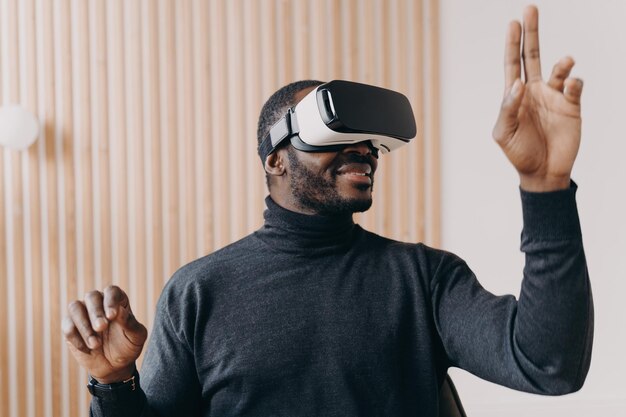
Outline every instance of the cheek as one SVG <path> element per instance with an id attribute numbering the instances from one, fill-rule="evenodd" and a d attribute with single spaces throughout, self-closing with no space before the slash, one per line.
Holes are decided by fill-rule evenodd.
<path id="1" fill-rule="evenodd" d="M 302 152 L 299 156 L 300 163 L 306 167 L 310 171 L 319 175 L 327 175 L 332 174 L 333 166 L 333 162 L 335 158 L 336 154 L 323 152 L 317 153 L 306 153 Z"/>

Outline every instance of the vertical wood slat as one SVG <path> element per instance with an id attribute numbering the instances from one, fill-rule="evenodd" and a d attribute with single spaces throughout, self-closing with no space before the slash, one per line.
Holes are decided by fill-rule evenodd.
<path id="1" fill-rule="evenodd" d="M 407 7 L 406 3 L 396 0 L 390 20 L 390 26 L 394 28 L 391 43 L 398 46 L 392 50 L 394 55 L 392 61 L 396 63 L 393 67 L 393 87 L 401 90 L 409 94 L 409 78 L 417 77 L 417 74 L 409 74 L 409 53 L 402 52 L 411 50 L 409 39 L 408 21 L 405 17 L 407 13 Z M 415 229 L 414 217 L 410 214 L 409 196 L 414 192 L 410 185 L 409 165 L 411 165 L 410 152 L 404 152 L 394 156 L 396 161 L 393 167 L 392 176 L 398 179 L 398 188 L 394 200 L 394 206 L 397 211 L 394 216 L 393 233 L 402 240 L 411 241 L 411 230 Z"/>
<path id="2" fill-rule="evenodd" d="M 107 62 L 109 118 L 109 135 L 110 151 L 109 166 L 111 182 L 111 211 L 112 241 L 112 282 L 117 284 L 124 288 L 128 288 L 129 258 L 128 187 L 128 155 L 127 150 L 128 140 L 126 132 L 127 114 L 125 95 L 126 89 L 124 68 L 125 55 L 123 1 L 119 0 L 110 0 L 105 2 L 106 6 L 107 38 Z"/>
<path id="3" fill-rule="evenodd" d="M 374 31 L 374 5 L 373 0 L 368 0 L 367 6 L 361 8 L 357 21 L 358 27 L 358 41 L 360 53 L 359 62 L 359 72 L 357 80 L 367 84 L 375 84 L 375 63 L 376 61 L 374 43 L 375 36 Z M 376 230 L 376 207 L 380 200 L 377 194 L 372 209 L 361 216 L 363 220 L 363 224 L 366 229 L 372 230 Z M 377 175 L 374 186 L 375 188 L 374 192 L 378 194 L 378 189 L 382 187 L 383 183 L 381 177 Z"/>
<path id="4" fill-rule="evenodd" d="M 0 303 L 0 414 L 10 416 L 10 408 L 12 401 L 10 397 L 9 386 L 10 377 L 8 368 L 10 359 L 9 348 L 8 321 L 9 307 L 5 296 Z M 8 151 L 0 149 L 0 197 L 0 296 L 7 294 L 8 288 L 9 273 L 8 268 L 8 253 L 6 209 L 6 202 L 10 200 L 5 194 L 6 188 L 4 182 L 9 177 L 4 174 L 4 164 L 5 155 Z M 0 69 L 5 63 L 6 59 L 3 54 L 6 35 L 6 27 L 3 23 L 3 16 L 2 12 L 5 5 L 0 2 Z M 0 104 L 4 104 L 4 84 L 0 75 Z"/>
<path id="5" fill-rule="evenodd" d="M 240 120 L 245 119 L 245 107 L 243 103 L 244 99 L 242 58 L 243 42 L 242 35 L 243 31 L 241 23 L 243 19 L 242 9 L 243 5 L 241 0 L 232 0 L 225 3 L 225 37 L 228 41 L 228 45 L 225 49 L 225 61 L 227 69 L 226 74 L 226 92 L 228 99 L 224 106 L 227 110 L 226 123 L 226 136 L 228 143 L 225 149 L 230 158 L 231 162 L 226 164 L 227 168 L 224 172 L 228 178 L 228 185 L 230 190 L 229 199 L 225 201 L 228 205 L 229 230 L 228 241 L 233 241 L 245 234 L 245 206 L 243 193 L 233 191 L 238 190 L 245 190 L 244 174 L 240 164 L 233 161 L 245 161 L 246 150 L 244 144 Z"/>
<path id="6" fill-rule="evenodd" d="M 20 383 L 26 383 L 26 376 L 17 365 L 18 361 L 25 365 L 24 346 L 22 328 L 17 322 L 18 317 L 24 314 L 23 304 L 15 301 L 23 297 L 24 259 L 24 240 L 23 231 L 24 223 L 22 214 L 23 200 L 20 171 L 21 160 L 18 154 L 4 152 L 4 173 L 7 177 L 4 185 L 6 199 L 11 202 L 5 209 L 5 218 L 1 221 L 9 221 L 5 229 L 7 246 L 6 259 L 7 279 L 6 292 L 2 293 L 7 310 L 5 326 L 5 340 L 7 353 L 13 360 L 6 361 L 4 371 L 7 376 L 9 405 L 8 410 L 10 414 L 26 413 L 26 404 L 25 393 L 20 392 L 10 381 L 16 381 Z M 18 42 L 18 6 L 15 0 L 5 0 L 0 5 L 0 23 L 4 29 L 0 40 L 1 44 L 0 59 L 2 74 L 1 80 L 3 97 L 0 103 L 7 104 L 19 102 L 19 56 L 20 48 Z M 11 80 L 8 75 L 15 74 L 15 78 Z"/>
<path id="7" fill-rule="evenodd" d="M 19 377 L 21 382 L 25 383 L 25 375 L 17 369 L 15 359 L 24 359 L 23 354 L 20 350 L 21 339 L 18 333 L 17 317 L 22 313 L 21 303 L 15 303 L 20 284 L 16 277 L 23 278 L 24 271 L 20 269 L 23 259 L 23 240 L 20 234 L 23 223 L 20 215 L 22 202 L 19 169 L 19 156 L 5 151 L 4 156 L 2 174 L 6 175 L 4 197 L 11 202 L 5 209 L 5 217 L 1 221 L 9 221 L 4 229 L 6 242 L 6 271 L 7 281 L 2 302 L 6 307 L 6 315 L 4 332 L 5 353 L 14 360 L 3 361 L 3 370 L 6 375 L 7 382 L 14 381 Z M 4 30 L 0 39 L 0 63 L 2 91 L 2 104 L 15 103 L 19 101 L 18 76 L 13 80 L 9 80 L 9 74 L 13 73 L 17 76 L 19 70 L 18 43 L 17 3 L 13 1 L 3 1 L 0 5 L 0 23 Z M 24 412 L 25 404 L 24 397 L 10 383 L 7 392 L 8 403 L 7 412 L 12 413 Z"/>
<path id="8" fill-rule="evenodd" d="M 330 37 L 327 46 L 330 50 L 329 56 L 330 58 L 330 63 L 329 67 L 333 77 L 342 78 L 343 70 L 343 63 L 342 56 L 344 52 L 342 49 L 343 45 L 341 39 L 344 37 L 342 33 L 342 20 L 347 17 L 341 14 L 341 1 L 331 1 L 329 5 L 327 2 L 327 12 L 328 20 L 330 23 L 327 33 Z"/>
<path id="9" fill-rule="evenodd" d="M 306 0 L 294 0 L 292 3 L 292 13 L 289 17 L 288 25 L 284 29 L 289 31 L 291 43 L 298 47 L 292 48 L 293 54 L 292 58 L 293 64 L 293 74 L 300 74 L 301 79 L 306 79 L 310 78 L 309 72 L 310 60 L 309 44 L 310 22 L 303 19 L 297 19 L 306 12 L 308 3 Z M 256 19 L 250 19 L 253 21 Z"/>
<path id="10" fill-rule="evenodd" d="M 128 157 L 128 176 L 126 180 L 128 184 L 127 208 L 129 215 L 128 219 L 129 245 L 129 278 L 127 290 L 131 298 L 134 314 L 141 320 L 148 316 L 147 311 L 147 301 L 145 295 L 145 283 L 147 272 L 146 226 L 145 219 L 146 207 L 144 142 L 145 134 L 143 127 L 143 110 L 141 32 L 140 3 L 135 1 L 131 2 L 125 1 L 123 5 L 124 33 L 124 42 L 125 48 L 124 67 L 125 103 L 127 115 L 126 153 Z"/>
<path id="11" fill-rule="evenodd" d="M 260 44 L 262 48 L 260 52 L 260 66 L 259 70 L 261 91 L 260 90 L 261 103 L 272 94 L 275 89 L 273 87 L 278 83 L 276 67 L 282 61 L 280 53 L 280 48 L 275 41 L 274 36 L 277 24 L 276 7 L 275 0 L 261 0 L 259 10 L 259 16 Z"/>
<path id="12" fill-rule="evenodd" d="M 26 267 L 25 293 L 26 300 L 24 304 L 28 310 L 26 315 L 27 325 L 27 385 L 33 388 L 27 392 L 27 415 L 32 416 L 43 415 L 45 410 L 45 384 L 44 345 L 35 342 L 43 333 L 44 319 L 41 308 L 44 296 L 41 278 L 43 272 L 41 242 L 42 229 L 41 224 L 40 174 L 39 157 L 42 150 L 41 146 L 34 146 L 22 155 L 24 163 L 22 173 L 25 179 L 24 186 L 26 197 L 24 209 L 26 228 L 27 251 L 25 255 Z M 20 65 L 22 69 L 20 88 L 23 103 L 32 113 L 37 113 L 38 105 L 36 38 L 36 25 L 35 4 L 33 0 L 20 2 L 20 49 L 22 49 Z"/>
<path id="13" fill-rule="evenodd" d="M 429 89 L 428 100 L 429 118 L 428 122 L 429 134 L 427 139 L 429 152 L 427 157 L 429 162 L 429 167 L 428 176 L 430 179 L 430 192 L 427 198 L 430 210 L 429 209 L 431 227 L 429 229 L 429 243 L 435 246 L 439 246 L 441 241 L 440 224 L 440 218 L 441 214 L 440 205 L 440 126 L 439 127 L 440 113 L 439 74 L 439 4 L 438 0 L 428 0 L 429 22 L 430 29 L 429 36 L 428 54 L 429 76 L 428 83 Z"/>
<path id="14" fill-rule="evenodd" d="M 311 2 L 300 0 L 225 1 L 169 0 L 126 2 L 119 0 L 24 0 L 0 0 L 0 67 L 3 71 L 0 87 L 0 104 L 17 100 L 39 116 L 42 126 L 40 142 L 25 152 L 0 149 L 0 293 L 9 302 L 0 307 L 0 412 L 8 417 L 43 415 L 85 416 L 88 397 L 84 389 L 85 373 L 72 362 L 60 337 L 60 321 L 68 301 L 91 289 L 114 283 L 128 290 L 136 315 L 151 327 L 156 301 L 164 282 L 182 264 L 219 248 L 260 226 L 266 191 L 263 173 L 256 151 L 256 122 L 261 104 L 281 85 L 299 79 L 352 79 L 402 91 L 412 100 L 418 126 L 418 137 L 403 150 L 381 157 L 372 211 L 356 217 L 367 229 L 402 240 L 419 240 L 436 245 L 439 238 L 437 1 L 384 0 L 346 0 Z M 34 392 L 20 388 L 34 382 Z"/>
<path id="15" fill-rule="evenodd" d="M 225 33 L 226 9 L 226 2 L 211 2 L 209 10 L 209 23 L 211 30 L 209 35 L 212 40 L 210 47 L 210 84 L 211 98 L 210 105 L 213 110 L 210 117 L 211 131 L 210 143 L 211 151 L 209 161 L 212 167 L 211 178 L 214 195 L 212 200 L 213 212 L 214 238 L 213 245 L 217 248 L 227 241 L 230 231 L 230 223 L 228 213 L 228 203 L 230 199 L 230 191 L 228 185 L 228 167 L 226 159 L 229 146 L 229 139 L 226 124 L 227 115 L 222 111 L 218 114 L 216 110 L 226 108 L 226 98 L 228 93 L 225 88 L 227 71 L 225 67 L 226 59 L 226 37 Z"/>
<path id="16" fill-rule="evenodd" d="M 9 386 L 10 376 L 8 371 L 10 358 L 8 347 L 9 340 L 8 329 L 8 317 L 9 307 L 5 296 L 0 303 L 0 414 L 10 416 L 10 406 L 12 402 L 10 397 Z M 6 236 L 6 218 L 5 201 L 10 200 L 5 195 L 6 188 L 4 184 L 5 177 L 0 182 L 0 283 L 0 294 L 7 294 L 8 290 L 8 246 Z M 6 151 L 0 151 L 0 175 L 4 176 L 4 156 Z"/>
<path id="17" fill-rule="evenodd" d="M 0 196 L 0 295 L 2 302 L 0 306 L 0 328 L 4 332 L 0 341 L 0 412 L 4 416 L 8 416 L 11 403 L 11 396 L 8 383 L 9 377 L 9 353 L 8 348 L 9 338 L 6 329 L 8 329 L 8 306 L 2 294 L 6 294 L 7 290 L 9 277 L 8 264 L 8 253 L 9 243 L 7 239 L 5 202 L 9 201 L 5 194 L 4 177 L 4 158 L 8 151 L 0 149 Z M 5 7 L 5 3 L 0 3 L 0 104 L 4 104 L 4 85 L 3 78 L 5 76 L 5 71 L 3 67 L 5 51 L 4 42 L 10 39 L 3 30 L 7 27 L 1 23 L 5 14 L 3 7 Z"/>
<path id="18" fill-rule="evenodd" d="M 10 397 L 9 386 L 10 377 L 8 369 L 10 358 L 8 347 L 9 340 L 8 329 L 8 314 L 9 308 L 8 303 L 4 302 L 6 298 L 4 296 L 0 305 L 0 414 L 10 416 L 10 408 L 12 401 Z M 0 196 L 1 200 L 0 209 L 0 294 L 7 294 L 8 280 L 8 246 L 6 236 L 6 218 L 5 201 L 9 200 L 5 194 L 6 188 L 4 184 L 4 177 L 0 183 Z M 6 151 L 0 151 L 0 175 L 4 176 L 4 155 Z"/>
<path id="19" fill-rule="evenodd" d="M 317 1 L 315 2 L 309 2 L 309 12 L 308 10 L 310 30 L 309 31 L 310 35 L 308 40 L 310 51 L 310 59 L 311 65 L 310 74 L 310 78 L 325 81 L 328 77 L 326 69 L 326 62 L 325 55 L 328 51 L 324 50 L 327 41 L 326 34 L 326 29 L 325 25 L 326 21 L 324 14 L 325 6 L 325 1 Z"/>
<path id="20" fill-rule="evenodd" d="M 178 192 L 176 198 L 179 203 L 181 213 L 178 226 L 180 247 L 179 260 L 194 258 L 196 254 L 195 245 L 195 237 L 193 233 L 195 221 L 195 214 L 193 201 L 194 197 L 194 186 L 195 182 L 192 159 L 194 151 L 192 116 L 192 102 L 194 95 L 191 84 L 192 55 L 191 46 L 191 5 L 189 0 L 176 1 L 174 9 L 174 30 L 176 54 L 176 88 L 175 109 L 178 115 L 177 119 L 176 140 L 178 151 L 178 179 L 177 188 Z"/>
<path id="21" fill-rule="evenodd" d="M 261 74 L 258 68 L 261 61 L 261 55 L 260 51 L 262 46 L 260 32 L 260 24 L 258 19 L 259 11 L 258 2 L 249 2 L 243 11 L 243 26 L 244 30 L 243 37 L 246 41 L 243 46 L 244 90 L 245 126 L 244 135 L 247 152 L 246 157 L 246 190 L 245 195 L 249 196 L 246 206 L 247 230 L 253 228 L 255 224 L 260 224 L 262 219 L 261 214 L 263 210 L 263 200 L 265 185 L 265 180 L 261 170 L 256 170 L 252 167 L 260 167 L 260 160 L 256 151 L 257 135 L 256 129 L 258 105 L 261 101 L 262 81 Z"/>
<path id="22" fill-rule="evenodd" d="M 162 150 L 161 157 L 161 181 L 162 199 L 160 203 L 162 207 L 162 215 L 164 252 L 163 256 L 165 276 L 172 271 L 178 263 L 179 256 L 177 234 L 178 205 L 176 203 L 176 185 L 178 180 L 177 169 L 176 125 L 177 117 L 175 102 L 176 93 L 175 88 L 175 54 L 173 28 L 173 5 L 171 1 L 165 0 L 159 0 L 158 6 L 159 81 L 160 105 L 160 129 L 161 133 L 160 144 Z M 161 284 L 165 283 L 165 277 L 161 276 Z"/>
<path id="23" fill-rule="evenodd" d="M 56 87 L 55 104 L 57 110 L 55 124 L 55 147 L 59 177 L 59 193 L 64 197 L 59 199 L 60 223 L 60 263 L 59 298 L 54 301 L 62 306 L 77 295 L 77 239 L 76 230 L 77 212 L 74 147 L 75 143 L 73 124 L 72 64 L 72 32 L 70 28 L 71 20 L 69 0 L 63 0 L 54 4 L 53 19 L 54 24 L 55 70 L 55 83 Z M 67 350 L 63 349 L 61 354 L 62 374 L 62 409 L 65 415 L 73 417 L 79 414 L 80 391 L 70 388 L 70 382 L 79 378 L 79 369 L 75 361 L 69 361 Z M 60 348 L 61 343 L 56 335 L 60 329 L 57 323 L 57 330 L 53 333 L 53 344 Z M 61 319 L 63 309 L 59 309 L 58 315 L 53 319 L 58 323 Z"/>
<path id="24" fill-rule="evenodd" d="M 278 0 L 276 12 L 276 26 L 274 34 L 278 52 L 279 50 L 281 56 L 287 56 L 290 58 L 284 60 L 280 59 L 280 65 L 276 66 L 279 84 L 283 85 L 293 80 L 293 61 L 292 57 L 294 53 L 294 46 L 292 36 L 292 32 L 293 14 L 292 16 L 293 1 L 289 0 Z"/>
<path id="25" fill-rule="evenodd" d="M 145 296 L 146 300 L 145 323 L 148 329 L 152 327 L 153 315 L 150 309 L 156 304 L 158 295 L 165 275 L 163 257 L 164 251 L 163 230 L 162 226 L 163 212 L 161 203 L 162 197 L 161 143 L 159 139 L 161 135 L 161 125 L 159 119 L 160 112 L 159 105 L 160 96 L 159 81 L 159 66 L 157 24 L 158 14 L 156 8 L 151 5 L 151 0 L 143 0 L 141 4 L 142 28 L 142 49 L 143 101 L 145 157 L 145 166 L 146 214 L 145 218 L 147 259 Z"/>
<path id="26" fill-rule="evenodd" d="M 38 38 L 38 51 L 42 59 L 39 68 L 40 90 L 42 106 L 40 116 L 42 130 L 40 139 L 43 143 L 45 181 L 42 207 L 45 231 L 43 235 L 44 259 L 47 267 L 43 275 L 46 294 L 43 305 L 44 314 L 47 319 L 44 346 L 50 346 L 46 353 L 46 380 L 48 391 L 46 398 L 46 411 L 53 415 L 62 415 L 62 384 L 63 380 L 61 363 L 62 347 L 52 341 L 58 341 L 59 324 L 58 319 L 62 307 L 59 299 L 60 287 L 59 283 L 61 266 L 59 211 L 59 194 L 55 131 L 56 109 L 55 60 L 53 4 L 49 2 L 38 0 L 38 9 L 41 13 L 37 16 L 42 33 Z"/>
<path id="27" fill-rule="evenodd" d="M 85 35 L 79 37 L 71 35 L 72 65 L 72 88 L 73 92 L 72 109 L 74 126 L 72 135 L 75 178 L 76 202 L 76 216 L 77 220 L 76 233 L 77 250 L 76 291 L 68 294 L 68 298 L 73 298 L 75 293 L 82 294 L 95 287 L 93 217 L 92 179 L 93 175 L 91 168 L 92 158 L 90 98 L 89 45 L 88 16 L 87 3 L 80 0 L 73 0 L 70 4 L 71 10 L 71 28 Z M 76 408 L 73 415 L 81 415 L 80 410 L 84 410 L 88 403 L 88 396 L 83 392 L 77 390 L 78 401 L 71 401 Z M 87 376 L 83 369 L 78 369 L 73 378 L 85 380 Z"/>
<path id="28" fill-rule="evenodd" d="M 103 284 L 112 282 L 113 275 L 111 221 L 111 202 L 110 169 L 109 163 L 110 151 L 108 116 L 109 112 L 108 86 L 106 24 L 106 14 L 105 3 L 99 0 L 90 0 L 89 4 L 90 52 L 91 92 L 93 99 L 91 103 L 93 152 L 94 152 L 93 162 L 94 234 L 99 237 L 94 242 L 94 249 L 95 253 L 94 262 L 95 273 L 94 282 L 97 288 L 101 288 Z"/>
<path id="29" fill-rule="evenodd" d="M 380 50 L 376 60 L 377 74 L 377 84 L 391 88 L 391 77 L 390 52 L 393 48 L 390 43 L 389 4 L 378 0 L 377 3 L 378 16 L 377 25 L 380 30 L 377 41 L 379 45 Z M 379 202 L 377 216 L 377 227 L 382 230 L 391 231 L 392 219 L 392 206 L 393 186 L 389 186 L 396 179 L 392 177 L 392 169 L 397 153 L 387 155 L 379 165 L 379 184 L 386 184 L 379 189 L 377 198 Z"/>
<path id="30" fill-rule="evenodd" d="M 213 245 L 213 235 L 212 188 L 210 164 L 206 163 L 212 152 L 208 140 L 211 135 L 211 127 L 207 117 L 211 112 L 210 100 L 211 92 L 209 85 L 210 80 L 209 33 L 209 24 L 208 3 L 202 0 L 194 0 L 192 4 L 192 35 L 194 53 L 192 82 L 194 93 L 193 109 L 194 123 L 193 130 L 195 152 L 193 161 L 195 169 L 193 175 L 196 180 L 194 189 L 196 222 L 196 242 L 197 248 L 195 256 L 199 257 L 210 252 Z"/>
<path id="31" fill-rule="evenodd" d="M 424 175 L 425 171 L 424 166 L 424 83 L 424 55 L 421 47 L 424 41 L 424 36 L 421 30 L 424 15 L 423 10 L 423 0 L 407 4 L 410 10 L 407 14 L 409 34 L 409 40 L 413 41 L 408 43 L 410 61 L 408 65 L 409 72 L 413 74 L 410 78 L 409 87 L 407 88 L 408 96 L 413 105 L 417 128 L 417 134 L 410 152 L 409 177 L 412 184 L 410 196 L 410 214 L 413 220 L 414 227 L 410 228 L 411 241 L 425 241 L 425 225 L 426 221 L 425 210 L 425 184 L 427 180 Z"/>

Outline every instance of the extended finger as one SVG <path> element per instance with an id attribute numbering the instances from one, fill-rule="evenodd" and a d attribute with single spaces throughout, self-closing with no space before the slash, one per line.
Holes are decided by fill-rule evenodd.
<path id="1" fill-rule="evenodd" d="M 565 80 L 569 77 L 571 71 L 575 63 L 571 57 L 564 57 L 556 63 L 554 67 L 551 75 L 548 81 L 548 85 L 553 88 L 559 91 L 563 92 Z"/>
<path id="2" fill-rule="evenodd" d="M 509 92 L 512 87 L 515 80 L 521 77 L 521 59 L 520 54 L 521 32 L 521 26 L 519 22 L 514 21 L 509 24 L 505 42 L 505 52 L 504 56 L 505 60 L 504 64 L 505 70 L 505 95 Z"/>
<path id="3" fill-rule="evenodd" d="M 129 301 L 127 296 L 125 292 L 121 289 L 114 285 L 106 287 L 103 294 L 103 302 L 106 318 L 110 320 L 114 320 L 118 315 L 120 307 L 125 308 L 129 307 Z"/>
<path id="4" fill-rule="evenodd" d="M 103 294 L 99 291 L 91 291 L 86 293 L 84 298 L 84 302 L 88 312 L 92 327 L 95 331 L 99 332 L 103 331 L 106 327 L 108 323 L 105 317 L 104 309 L 103 304 Z"/>
<path id="5" fill-rule="evenodd" d="M 541 79 L 540 51 L 539 46 L 538 23 L 538 9 L 534 6 L 529 6 L 524 10 L 523 29 L 523 56 L 525 77 L 526 81 L 535 81 Z"/>
<path id="6" fill-rule="evenodd" d="M 567 100 L 575 104 L 580 104 L 583 87 L 583 80 L 576 78 L 567 78 L 564 83 L 564 95 Z"/>
<path id="7" fill-rule="evenodd" d="M 92 326 L 85 305 L 80 301 L 73 301 L 68 306 L 69 318 L 71 320 L 85 343 L 90 349 L 94 349 L 100 345 L 100 340 Z"/>

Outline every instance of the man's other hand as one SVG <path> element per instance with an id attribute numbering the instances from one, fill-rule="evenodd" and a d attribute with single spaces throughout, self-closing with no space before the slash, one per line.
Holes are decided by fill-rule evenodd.
<path id="1" fill-rule="evenodd" d="M 498 119 L 493 130 L 493 136 L 520 175 L 520 184 L 523 190 L 540 192 L 568 188 L 571 171 L 580 145 L 581 131 L 580 100 L 583 86 L 581 80 L 569 77 L 574 64 L 572 57 L 565 57 L 556 63 L 547 82 L 542 79 L 539 49 L 538 26 L 538 11 L 536 7 L 530 6 L 524 10 L 523 29 L 523 44 L 520 57 L 520 46 L 522 38 L 522 26 L 516 21 L 510 23 L 507 33 L 505 51 L 505 93 Z M 524 71 L 524 83 L 521 78 L 522 63 Z"/>
<path id="2" fill-rule="evenodd" d="M 136 319 L 132 313 L 127 295 L 119 288 L 115 286 L 109 286 L 103 292 L 97 291 L 92 291 L 86 294 L 83 300 L 75 300 L 68 305 L 68 314 L 64 319 L 62 325 L 63 333 L 70 350 L 77 361 L 84 368 L 99 382 L 105 384 L 122 381 L 131 377 L 135 368 L 135 362 L 141 352 L 147 337 L 147 329 L 140 323 Z"/>

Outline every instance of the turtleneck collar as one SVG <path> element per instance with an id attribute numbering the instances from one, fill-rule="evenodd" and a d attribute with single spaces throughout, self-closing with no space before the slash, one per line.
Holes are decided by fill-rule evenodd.
<path id="1" fill-rule="evenodd" d="M 317 255 L 342 251 L 350 246 L 356 227 L 351 214 L 335 216 L 309 215 L 299 213 L 288 210 L 277 204 L 268 196 L 265 200 L 267 207 L 264 213 L 265 224 L 254 234 L 273 249 L 278 251 L 305 255 Z"/>

